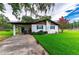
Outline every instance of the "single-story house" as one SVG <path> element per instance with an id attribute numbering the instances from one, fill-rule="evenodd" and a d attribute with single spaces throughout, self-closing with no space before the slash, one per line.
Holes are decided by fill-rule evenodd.
<path id="1" fill-rule="evenodd" d="M 58 33 L 59 28 L 59 24 L 58 24 L 55 22 L 51 20 L 49 20 L 43 19 L 45 20 L 41 20 L 30 22 L 11 22 L 9 23 L 13 24 L 13 35 L 16 35 L 16 26 L 20 27 L 21 28 L 21 32 L 24 33 L 28 33 L 37 32 L 41 31 L 46 32 L 49 34 L 56 33 Z"/>

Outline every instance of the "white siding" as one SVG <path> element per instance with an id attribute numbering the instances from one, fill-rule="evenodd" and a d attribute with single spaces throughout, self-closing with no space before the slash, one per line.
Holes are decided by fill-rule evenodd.
<path id="1" fill-rule="evenodd" d="M 50 35 L 51 33 L 58 33 L 58 26 L 57 25 L 52 25 L 55 26 L 55 29 L 50 29 L 50 26 L 48 32 Z M 51 26 L 51 25 L 50 25 Z"/>
<path id="2" fill-rule="evenodd" d="M 46 31 L 46 27 L 47 26 L 43 25 L 43 29 L 37 29 L 37 26 L 42 24 L 33 24 L 32 27 L 32 32 L 38 32 L 42 30 L 42 31 Z"/>
<path id="3" fill-rule="evenodd" d="M 56 24 L 55 29 L 55 30 L 58 34 L 59 28 Z"/>
<path id="4" fill-rule="evenodd" d="M 55 29 L 50 29 L 51 24 L 50 26 L 50 24 L 46 25 L 43 25 L 43 28 L 44 29 L 37 29 L 37 25 L 42 25 L 42 24 L 33 24 L 32 27 L 32 32 L 39 32 L 40 30 L 45 31 L 49 32 L 47 33 L 49 34 L 54 33 L 58 33 L 58 26 L 56 25 L 52 25 L 55 26 Z"/>
<path id="5" fill-rule="evenodd" d="M 38 25 L 32 25 L 32 32 L 37 32 L 37 27 L 36 26 Z"/>

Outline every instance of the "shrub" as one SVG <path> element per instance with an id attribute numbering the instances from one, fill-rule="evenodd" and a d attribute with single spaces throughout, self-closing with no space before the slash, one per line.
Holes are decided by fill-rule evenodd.
<path id="1" fill-rule="evenodd" d="M 32 32 L 32 34 L 38 34 L 39 35 L 48 33 L 45 31 L 40 31 L 38 32 Z"/>

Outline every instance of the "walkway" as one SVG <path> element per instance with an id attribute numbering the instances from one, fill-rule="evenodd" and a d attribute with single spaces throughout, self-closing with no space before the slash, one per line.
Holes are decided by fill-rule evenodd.
<path id="1" fill-rule="evenodd" d="M 18 35 L 13 37 L 12 37 L 5 40 L 1 43 L 0 44 L 0 55 L 42 55 L 47 54 L 42 47 L 38 44 L 36 42 L 33 36 L 31 35 Z"/>

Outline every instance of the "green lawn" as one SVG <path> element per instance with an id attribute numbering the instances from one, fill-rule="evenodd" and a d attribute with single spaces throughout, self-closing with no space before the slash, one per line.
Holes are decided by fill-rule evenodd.
<path id="1" fill-rule="evenodd" d="M 12 36 L 12 31 L 0 31 L 0 41 L 1 41 L 11 36 Z"/>
<path id="2" fill-rule="evenodd" d="M 39 35 L 34 35 L 34 36 L 39 43 L 44 47 L 47 52 L 51 55 L 53 54 L 54 55 L 65 55 L 63 54 L 68 55 L 79 54 L 79 31 L 64 31 L 64 33 L 55 34 L 51 34 Z"/>

